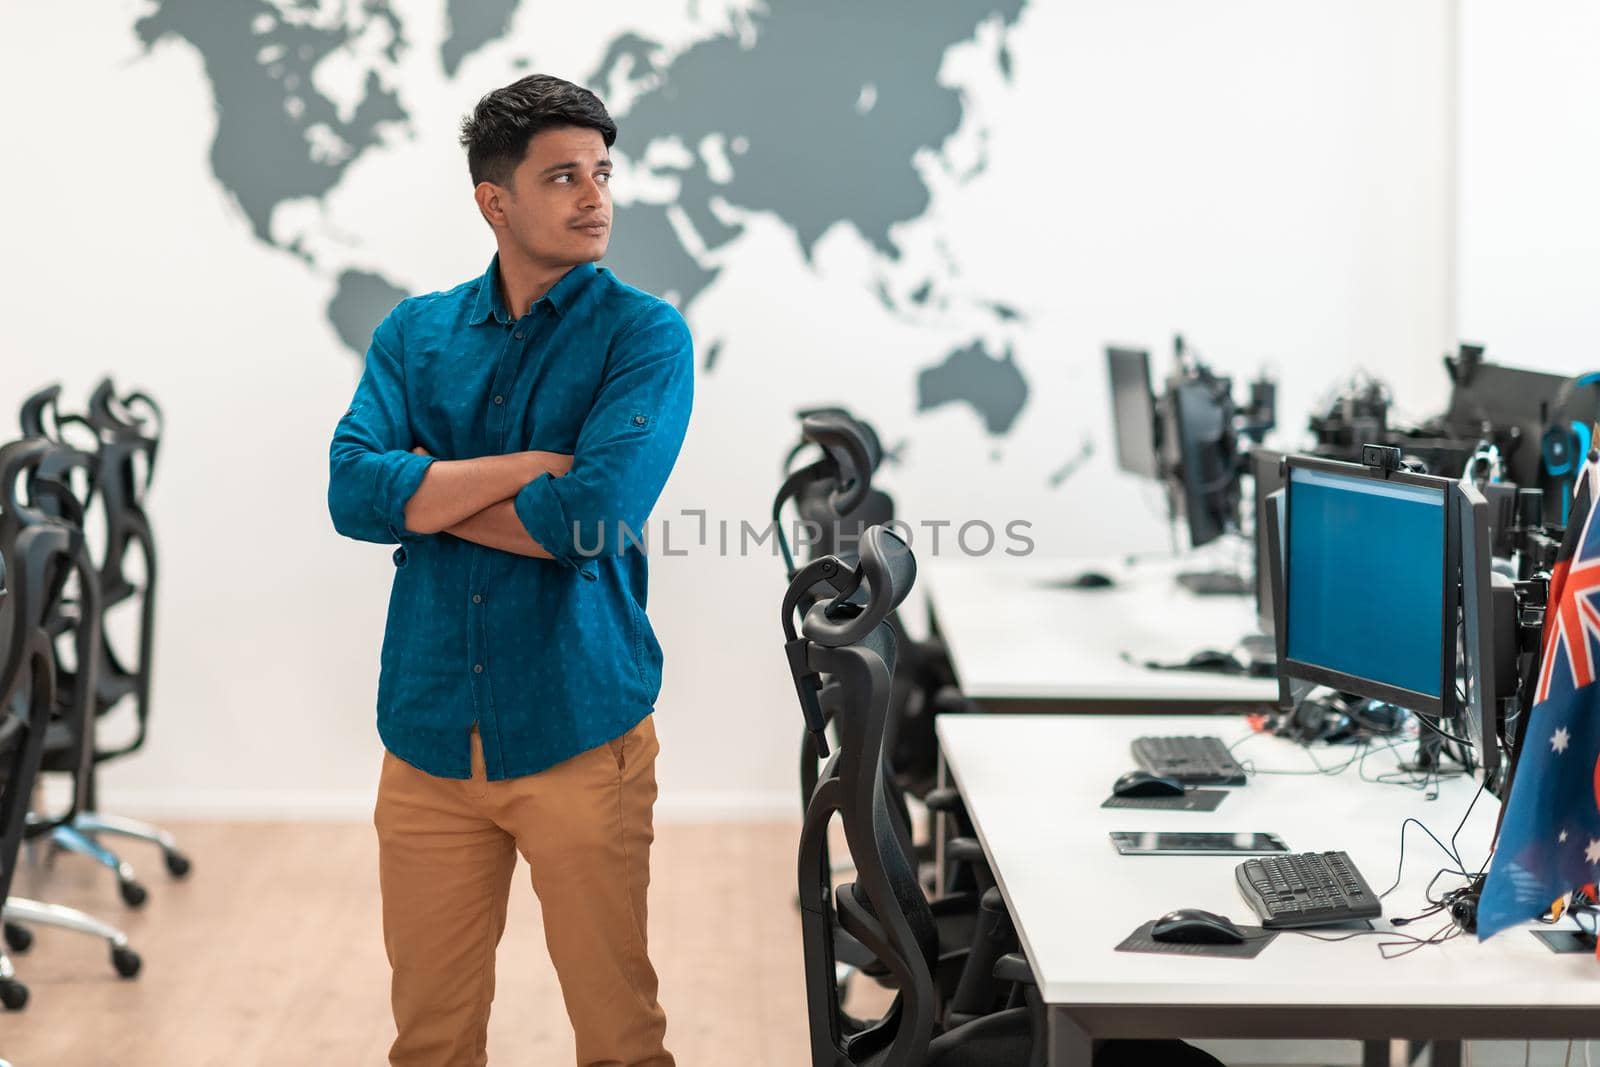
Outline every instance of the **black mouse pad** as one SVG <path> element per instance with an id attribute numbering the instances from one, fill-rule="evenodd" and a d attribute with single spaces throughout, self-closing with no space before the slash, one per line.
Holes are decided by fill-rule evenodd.
<path id="1" fill-rule="evenodd" d="M 1144 809 L 1151 810 L 1207 812 L 1216 810 L 1222 801 L 1228 794 L 1226 790 L 1195 789 L 1186 791 L 1182 796 L 1130 797 L 1111 796 L 1102 803 L 1101 808 Z"/>
<path id="2" fill-rule="evenodd" d="M 1590 936 L 1577 930 L 1564 929 L 1560 930 L 1535 930 L 1530 932 L 1555 953 L 1581 953 L 1594 954 L 1596 950 L 1595 940 Z"/>
<path id="3" fill-rule="evenodd" d="M 1116 951 L 1206 957 L 1253 959 L 1278 935 L 1278 931 L 1269 931 L 1257 926 L 1237 925 L 1247 939 L 1241 944 L 1203 944 L 1160 942 L 1154 940 L 1149 933 L 1157 920 L 1151 920 L 1141 925 L 1116 947 Z"/>

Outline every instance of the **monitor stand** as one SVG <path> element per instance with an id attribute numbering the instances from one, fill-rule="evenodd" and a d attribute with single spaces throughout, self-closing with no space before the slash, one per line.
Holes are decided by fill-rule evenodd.
<path id="1" fill-rule="evenodd" d="M 1445 776 L 1454 776 L 1464 773 L 1467 769 L 1456 763 L 1445 765 L 1443 755 L 1443 738 L 1424 727 L 1418 740 L 1416 760 L 1400 763 L 1400 769 L 1412 773 Z"/>
<path id="2" fill-rule="evenodd" d="M 1232 595 L 1241 596 L 1254 593 L 1254 585 L 1238 573 L 1234 571 L 1213 570 L 1184 572 L 1177 575 L 1176 580 L 1179 585 L 1199 595 Z"/>

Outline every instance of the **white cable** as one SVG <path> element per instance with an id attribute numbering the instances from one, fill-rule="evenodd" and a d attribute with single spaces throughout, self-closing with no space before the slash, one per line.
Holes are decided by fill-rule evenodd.
<path id="1" fill-rule="evenodd" d="M 1564 1061 L 1563 1067 L 1570 1067 L 1571 1063 L 1571 1058 L 1573 1045 L 1573 1041 L 1569 1039 L 1567 1046 L 1566 1055 Z"/>

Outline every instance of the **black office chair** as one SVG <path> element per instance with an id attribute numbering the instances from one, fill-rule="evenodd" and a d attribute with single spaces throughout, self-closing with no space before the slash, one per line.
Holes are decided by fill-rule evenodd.
<path id="1" fill-rule="evenodd" d="M 98 568 L 102 614 L 135 598 L 139 617 L 137 666 L 129 668 L 107 640 L 101 639 L 92 682 L 75 670 L 63 670 L 58 681 L 65 700 L 76 700 L 86 687 L 97 722 L 127 701 L 132 701 L 136 728 L 132 741 L 114 748 L 94 746 L 80 782 L 81 804 L 73 819 L 57 828 L 52 839 L 57 848 L 85 855 L 114 873 L 124 903 L 137 907 L 147 899 L 147 889 L 137 880 L 132 866 L 99 840 L 105 834 L 148 841 L 160 847 L 170 875 L 183 878 L 193 866 L 171 833 L 142 822 L 102 813 L 98 796 L 98 765 L 139 751 L 148 735 L 157 563 L 153 534 L 141 501 L 153 477 L 164 421 L 159 405 L 139 391 L 119 399 L 109 378 L 95 387 L 84 416 L 60 412 L 58 385 L 45 388 L 24 401 L 21 418 L 24 435 L 47 438 L 90 459 L 91 470 L 85 489 L 77 492 L 66 479 L 45 479 L 54 489 L 49 498 L 58 517 L 75 504 L 83 519 L 97 505 L 104 520 L 106 543 Z M 53 744 L 46 752 L 44 770 L 78 773 L 76 754 Z M 66 432 L 69 425 L 88 429 L 92 453 L 77 448 Z M 136 550 L 143 563 L 143 584 L 130 580 L 127 566 L 130 550 Z M 63 615 L 69 622 L 81 606 L 67 605 Z"/>
<path id="2" fill-rule="evenodd" d="M 836 686 L 843 705 L 833 721 L 840 748 L 829 756 L 806 813 L 799 847 L 799 876 L 812 1063 L 829 1067 L 965 1067 L 1033 1067 L 1044 1062 L 1044 1017 L 1026 965 L 1011 955 L 1000 964 L 996 983 L 1015 982 L 1032 1005 L 986 1014 L 945 1029 L 950 989 L 957 989 L 974 956 L 971 924 L 965 942 L 940 928 L 940 904 L 927 901 L 891 812 L 881 754 L 896 658 L 896 639 L 886 617 L 905 597 L 914 582 L 915 562 L 904 542 L 880 526 L 863 532 L 854 567 L 834 556 L 814 561 L 802 569 L 785 596 L 783 622 L 792 671 L 806 725 L 821 749 L 827 746 L 817 694 L 825 677 Z M 886 983 L 898 992 L 892 1007 L 881 1019 L 862 1025 L 844 1015 L 834 974 L 839 929 L 871 951 L 887 970 Z M 833 890 L 827 857 L 827 832 L 834 817 L 840 819 L 858 880 Z M 810 601 L 797 631 L 794 620 L 803 601 Z"/>
<path id="3" fill-rule="evenodd" d="M 912 841 L 911 817 L 905 796 L 920 798 L 931 814 L 944 814 L 953 820 L 955 843 L 947 849 L 947 889 L 985 891 L 993 887 L 958 794 L 953 790 L 936 790 L 938 755 L 934 715 L 971 710 L 957 688 L 947 652 L 939 639 L 912 639 L 895 610 L 889 617 L 901 653 L 894 680 L 884 753 L 895 781 L 890 798 L 907 845 Z M 818 532 L 809 559 L 832 555 L 853 563 L 856 543 L 866 527 L 894 522 L 894 501 L 871 481 L 884 455 L 873 427 L 841 407 L 801 411 L 801 439 L 786 457 L 786 470 L 809 448 L 817 450 L 817 459 L 790 472 L 775 497 L 772 513 L 788 576 L 792 580 L 797 570 L 782 525 L 783 509 L 792 501 L 799 518 Z M 800 754 L 802 809 L 816 783 L 819 761 L 809 734 L 803 735 Z M 833 694 L 825 687 L 820 696 L 825 715 L 832 714 Z M 933 854 L 931 826 L 919 857 L 926 862 Z"/>
<path id="4" fill-rule="evenodd" d="M 8 671 L 0 680 L 0 694 L 23 694 L 17 682 L 24 661 L 35 670 L 48 667 L 47 685 L 31 677 L 33 700 L 28 709 L 30 733 L 37 733 L 38 758 L 29 761 L 26 785 L 17 800 L 26 810 L 35 780 L 53 743 L 76 758 L 72 807 L 63 815 L 30 821 L 27 810 L 20 816 L 19 839 L 57 830 L 74 815 L 83 771 L 88 767 L 92 741 L 90 703 L 84 699 L 63 701 L 57 684 L 60 674 L 52 633 L 69 580 L 76 576 L 85 613 L 74 631 L 74 653 L 82 670 L 91 678 L 100 634 L 96 575 L 85 548 L 82 530 L 45 513 L 37 506 L 44 493 L 29 493 L 42 469 L 53 469 L 61 450 L 46 440 L 32 439 L 0 446 L 0 553 L 9 561 L 5 619 Z M 114 967 L 125 978 L 136 976 L 142 963 L 121 931 L 76 909 L 9 896 L 9 878 L 1 908 L 7 945 L 15 952 L 25 952 L 33 940 L 28 925 L 41 924 L 81 932 L 108 942 Z M 27 655 L 30 641 L 42 642 L 44 653 Z"/>
<path id="5" fill-rule="evenodd" d="M 0 548 L 0 906 L 7 899 L 18 862 L 31 794 L 42 754 L 46 726 L 54 699 L 54 660 L 47 637 L 40 628 L 27 623 L 39 613 L 33 603 L 39 595 L 21 584 L 19 559 L 28 558 L 39 569 L 39 554 L 51 551 L 50 531 L 33 531 L 9 552 Z M 28 988 L 17 980 L 10 960 L 0 951 L 0 1006 L 7 1010 L 20 1010 L 28 1001 Z"/>
<path id="6" fill-rule="evenodd" d="M 915 583 L 915 561 L 908 547 L 890 532 L 878 526 L 865 531 L 854 567 L 834 557 L 816 561 L 803 568 L 784 597 L 783 626 L 792 672 L 803 717 L 823 747 L 823 718 L 815 700 L 824 676 L 837 683 L 845 706 L 835 720 L 840 749 L 831 753 L 803 822 L 799 850 L 799 881 L 811 1052 L 813 1067 L 1042 1067 L 1046 1055 L 1047 1019 L 1030 967 L 1021 955 L 985 956 L 981 929 L 965 945 L 953 945 L 918 883 L 913 862 L 893 824 L 881 754 L 896 657 L 895 636 L 886 619 Z M 870 950 L 885 964 L 896 998 L 884 1017 L 864 1024 L 845 1015 L 833 973 L 840 930 Z M 1108 1041 L 1096 1045 L 1095 1067 L 1222 1067 L 1201 1050 L 1176 1041 Z M 1023 1003 L 978 1014 L 970 1003 L 953 1010 L 946 989 L 961 991 L 978 978 L 992 978 L 996 989 L 1011 987 L 1007 1003 Z M 840 819 L 858 880 L 832 888 L 826 838 L 833 819 Z M 797 630 L 794 621 L 803 600 L 811 602 Z"/>

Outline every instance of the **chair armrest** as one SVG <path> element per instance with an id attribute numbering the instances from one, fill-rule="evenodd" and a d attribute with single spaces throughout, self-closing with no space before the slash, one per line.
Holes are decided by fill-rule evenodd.
<path id="1" fill-rule="evenodd" d="M 977 838 L 965 837 L 950 838 L 945 847 L 946 862 L 967 863 L 988 870 L 988 861 Z"/>
<path id="2" fill-rule="evenodd" d="M 1030 965 L 1025 957 L 1019 953 L 1011 953 L 1001 957 L 996 963 L 993 974 L 997 980 L 1035 987 L 1037 984 Z"/>

